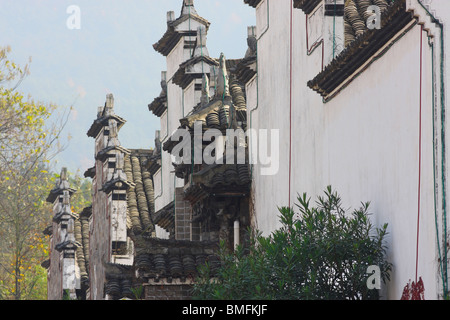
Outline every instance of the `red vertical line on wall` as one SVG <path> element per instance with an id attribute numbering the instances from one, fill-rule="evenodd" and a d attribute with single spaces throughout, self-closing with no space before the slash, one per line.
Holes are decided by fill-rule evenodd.
<path id="1" fill-rule="evenodd" d="M 111 250 L 112 252 L 111 234 L 111 216 L 109 210 L 109 201 L 108 197 L 105 192 L 106 198 L 106 212 L 105 212 L 108 219 L 108 228 L 107 226 L 108 234 L 108 257 L 109 261 L 107 262 L 112 262 L 112 257 Z"/>
<path id="2" fill-rule="evenodd" d="M 306 27 L 306 50 L 308 54 L 309 52 L 309 38 L 308 23 L 308 14 L 305 15 Z"/>
<path id="3" fill-rule="evenodd" d="M 417 284 L 418 268 L 418 262 L 419 240 L 420 213 L 420 209 L 421 181 L 421 151 L 422 143 L 421 139 L 422 135 L 422 83 L 423 63 L 422 65 L 423 59 L 423 25 L 421 25 L 420 36 L 420 66 L 419 89 L 419 155 L 418 188 L 418 202 L 417 225 L 417 232 L 416 239 L 417 237 L 416 246 L 416 264 L 415 277 L 415 281 Z"/>
<path id="4" fill-rule="evenodd" d="M 290 3 L 290 83 L 289 94 L 290 98 L 289 115 L 289 180 L 289 185 L 288 204 L 291 208 L 291 173 L 292 139 L 292 88 L 293 74 L 292 70 L 293 64 L 293 0 L 291 0 Z"/>
<path id="5" fill-rule="evenodd" d="M 322 38 L 322 60 L 321 71 L 323 71 L 324 67 L 324 41 Z"/>

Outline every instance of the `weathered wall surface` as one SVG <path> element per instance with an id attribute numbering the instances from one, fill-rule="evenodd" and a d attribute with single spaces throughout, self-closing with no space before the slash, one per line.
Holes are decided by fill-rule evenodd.
<path id="1" fill-rule="evenodd" d="M 420 198 L 420 225 L 418 271 L 425 284 L 425 298 L 437 298 L 437 275 L 438 271 L 434 222 L 433 167 L 433 133 L 431 72 L 431 52 L 424 32 L 421 45 L 421 26 L 416 26 L 397 42 L 384 56 L 377 60 L 334 98 L 325 104 L 319 95 L 307 87 L 306 83 L 321 71 L 322 50 L 320 46 L 308 56 L 306 46 L 306 16 L 301 10 L 294 9 L 291 42 L 289 17 L 291 0 L 276 1 L 264 0 L 256 10 L 257 22 L 264 25 L 258 27 L 258 94 L 257 100 L 249 101 L 249 109 L 257 108 L 251 114 L 252 129 L 280 129 L 279 153 L 280 164 L 278 174 L 267 176 L 260 175 L 261 165 L 255 165 L 253 173 L 254 179 L 255 222 L 257 227 L 266 234 L 279 227 L 277 206 L 294 205 L 298 193 L 307 192 L 313 198 L 322 193 L 327 185 L 332 185 L 344 199 L 344 206 L 357 207 L 361 201 L 371 201 L 372 221 L 378 226 L 388 222 L 388 259 L 395 265 L 391 281 L 383 292 L 385 298 L 398 300 L 409 279 L 414 280 L 415 269 L 418 204 Z M 421 46 L 423 51 L 422 66 L 422 108 L 420 114 L 420 54 Z M 419 121 L 421 115 L 420 137 L 421 141 L 420 188 L 419 194 Z M 291 142 L 292 157 L 288 157 Z M 293 53 L 291 66 L 290 45 Z"/>
<path id="2" fill-rule="evenodd" d="M 49 257 L 51 262 L 48 272 L 48 279 L 47 288 L 48 290 L 47 294 L 48 300 L 62 300 L 62 260 L 61 253 L 56 250 L 55 247 L 56 244 L 60 243 L 59 231 L 57 229 L 58 224 L 53 221 L 53 235 L 51 238 Z M 59 199 L 56 200 L 59 201 Z"/>
<path id="3" fill-rule="evenodd" d="M 104 297 L 104 282 L 105 276 L 104 263 L 110 261 L 111 250 L 110 245 L 110 218 L 108 214 L 108 202 L 107 195 L 101 190 L 104 182 L 106 182 L 108 170 L 108 165 L 104 166 L 102 161 L 96 159 L 95 174 L 92 189 L 93 195 L 92 204 L 92 214 L 90 222 L 90 268 L 89 272 L 90 276 L 90 300 L 102 300 Z M 96 140 L 96 153 L 104 148 L 100 141 L 103 141 L 103 128 Z"/>

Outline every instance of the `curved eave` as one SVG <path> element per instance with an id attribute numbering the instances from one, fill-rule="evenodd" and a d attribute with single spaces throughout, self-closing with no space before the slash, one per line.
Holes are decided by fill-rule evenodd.
<path id="1" fill-rule="evenodd" d="M 293 7 L 296 8 L 300 9 L 306 14 L 310 14 L 321 2 L 322 4 L 322 0 L 294 0 Z"/>
<path id="2" fill-rule="evenodd" d="M 210 57 L 206 56 L 198 56 L 192 58 L 181 64 L 179 68 L 176 72 L 173 77 L 173 82 L 179 86 L 184 89 L 195 79 L 200 79 L 204 75 L 201 73 L 191 73 L 187 71 L 189 69 L 200 63 L 205 63 L 211 66 L 217 67 L 219 65 L 218 61 Z M 209 74 L 210 72 L 205 73 Z"/>
<path id="3" fill-rule="evenodd" d="M 128 190 L 128 188 L 136 186 L 135 185 L 135 184 L 129 181 L 119 178 L 117 178 L 106 182 L 102 187 L 102 191 L 108 194 L 112 191 L 115 190 Z"/>
<path id="4" fill-rule="evenodd" d="M 186 14 L 173 21 L 168 23 L 168 26 L 167 30 L 161 39 L 153 45 L 154 50 L 158 52 L 164 56 L 167 56 L 173 49 L 180 40 L 182 36 L 196 36 L 197 34 L 196 30 L 186 31 L 177 31 L 176 27 L 183 22 L 191 18 L 192 19 L 197 21 L 205 26 L 207 31 L 211 23 L 206 20 L 200 16 L 191 14 L 191 15 Z"/>
<path id="5" fill-rule="evenodd" d="M 178 32 L 177 32 L 172 28 L 170 26 L 163 36 L 158 42 L 153 45 L 154 50 L 158 52 L 164 56 L 167 56 L 172 50 L 175 46 L 180 40 L 182 36 L 182 34 Z"/>
<path id="6" fill-rule="evenodd" d="M 167 231 L 169 231 L 174 227 L 175 221 L 174 207 L 174 203 L 173 201 L 170 203 L 162 209 L 155 213 L 153 219 L 154 223 Z"/>
<path id="7" fill-rule="evenodd" d="M 244 3 L 247 4 L 252 7 L 255 8 L 263 1 L 261 0 L 244 0 Z"/>
<path id="8" fill-rule="evenodd" d="M 81 247 L 81 244 L 77 241 L 67 240 L 69 241 L 65 241 L 56 245 L 55 248 L 57 251 L 61 252 L 65 250 L 74 250 L 79 247 Z"/>
<path id="9" fill-rule="evenodd" d="M 109 120 L 111 119 L 115 119 L 117 123 L 117 125 L 118 131 L 126 122 L 126 120 L 116 115 L 112 115 L 110 116 L 104 116 L 99 118 L 95 120 L 94 121 L 91 126 L 87 133 L 88 137 L 96 138 L 99 133 L 103 127 L 107 125 Z"/>
<path id="10" fill-rule="evenodd" d="M 84 173 L 84 177 L 87 178 L 94 178 L 96 173 L 95 172 L 95 165 L 94 167 L 88 168 Z"/>
<path id="11" fill-rule="evenodd" d="M 348 80 L 354 72 L 366 63 L 378 50 L 384 46 L 398 33 L 414 20 L 413 14 L 406 11 L 405 2 L 402 0 L 396 2 L 387 10 L 382 15 L 381 29 L 376 29 L 368 30 L 352 42 L 321 72 L 313 79 L 307 82 L 308 87 L 317 92 L 327 100 L 331 93 L 340 85 Z"/>
<path id="12" fill-rule="evenodd" d="M 167 110 L 167 96 L 164 94 L 163 94 L 158 97 L 154 99 L 152 103 L 148 105 L 148 109 L 156 116 L 159 117 L 161 117 L 163 113 Z"/>
<path id="13" fill-rule="evenodd" d="M 256 69 L 257 59 L 256 55 L 249 57 L 242 60 L 236 67 L 235 74 L 237 79 L 244 84 L 246 84 L 257 74 Z"/>
<path id="14" fill-rule="evenodd" d="M 110 146 L 112 147 L 107 147 L 103 149 L 98 152 L 95 158 L 97 160 L 104 161 L 109 157 L 115 157 L 115 153 L 111 153 L 111 151 L 119 151 L 125 153 L 123 154 L 128 154 L 132 153 L 127 149 L 120 146 Z"/>
<path id="15" fill-rule="evenodd" d="M 56 200 L 58 196 L 63 195 L 63 191 L 65 190 L 59 188 L 58 188 L 51 190 L 50 193 L 46 199 L 47 202 L 52 203 Z M 70 196 L 76 192 L 76 190 L 71 188 L 68 189 L 65 189 L 70 192 L 69 193 Z"/>
<path id="16" fill-rule="evenodd" d="M 79 213 L 80 218 L 89 218 L 92 214 L 92 204 L 91 206 L 84 208 L 80 214 Z"/>
<path id="17" fill-rule="evenodd" d="M 46 260 L 41 263 L 41 267 L 43 267 L 45 269 L 49 269 L 50 265 L 50 259 L 48 259 Z"/>

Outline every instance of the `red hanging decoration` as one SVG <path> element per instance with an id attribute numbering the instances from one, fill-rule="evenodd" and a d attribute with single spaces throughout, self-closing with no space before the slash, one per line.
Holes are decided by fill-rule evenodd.
<path id="1" fill-rule="evenodd" d="M 424 285 L 421 277 L 419 277 L 419 279 L 416 284 L 413 280 L 412 284 L 411 281 L 404 287 L 402 295 L 401 300 L 425 300 L 424 297 Z"/>

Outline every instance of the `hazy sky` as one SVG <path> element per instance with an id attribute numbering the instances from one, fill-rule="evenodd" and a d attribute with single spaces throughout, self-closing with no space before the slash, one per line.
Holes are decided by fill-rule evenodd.
<path id="1" fill-rule="evenodd" d="M 94 140 L 85 134 L 96 116 L 97 107 L 103 105 L 107 94 L 113 92 L 115 99 L 115 112 L 128 121 L 119 134 L 120 143 L 126 148 L 150 148 L 154 146 L 154 132 L 160 128 L 159 119 L 149 112 L 147 106 L 160 92 L 160 72 L 166 69 L 165 58 L 154 50 L 152 45 L 160 39 L 166 30 L 166 11 L 174 11 L 177 18 L 180 13 L 182 0 L 14 0 L 0 0 L 0 46 L 10 45 L 12 49 L 10 58 L 20 65 L 25 65 L 31 56 L 31 73 L 20 86 L 18 90 L 44 103 L 55 103 L 64 108 L 74 104 L 68 125 L 63 134 L 64 139 L 71 136 L 68 147 L 58 158 L 57 168 L 67 166 L 72 173 L 79 169 L 82 173 L 94 163 Z M 211 57 L 218 57 L 222 51 L 227 58 L 242 58 L 246 50 L 247 26 L 256 24 L 254 10 L 241 0 L 195 0 L 194 4 L 199 15 L 211 22 L 207 45 Z M 70 16 L 66 11 L 70 5 L 77 5 L 81 11 L 81 29 L 70 30 L 65 23 Z"/>

